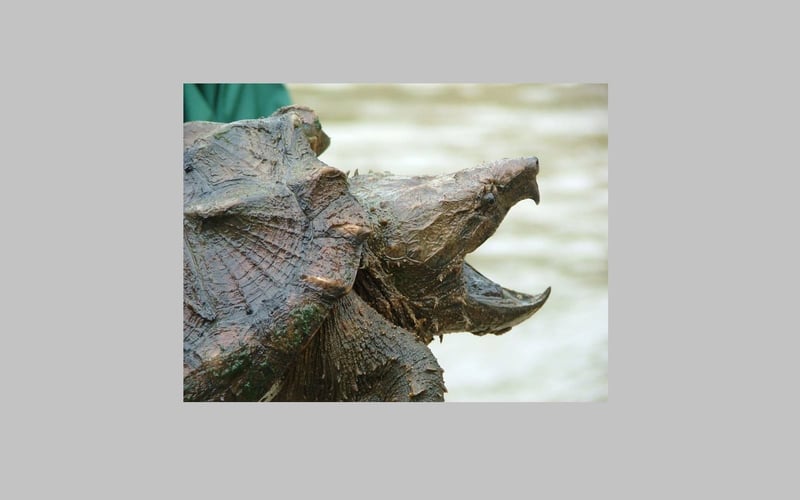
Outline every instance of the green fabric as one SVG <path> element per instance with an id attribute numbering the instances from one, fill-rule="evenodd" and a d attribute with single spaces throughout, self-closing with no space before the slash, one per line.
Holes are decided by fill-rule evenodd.
<path id="1" fill-rule="evenodd" d="M 282 84 L 184 84 L 184 122 L 191 121 L 199 121 L 230 122 L 243 119 L 250 119 L 268 116 L 280 107 L 292 104 L 287 88 Z"/>

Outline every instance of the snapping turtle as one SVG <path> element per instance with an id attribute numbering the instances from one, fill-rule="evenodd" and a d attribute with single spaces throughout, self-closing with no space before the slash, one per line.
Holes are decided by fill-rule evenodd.
<path id="1" fill-rule="evenodd" d="M 539 203 L 537 158 L 507 159 L 442 176 L 400 177 L 386 174 L 348 175 L 318 159 L 329 143 L 313 109 L 290 105 L 265 118 L 229 123 L 191 122 L 184 125 L 184 401 L 443 401 L 443 371 L 427 345 L 435 336 L 458 331 L 499 335 L 535 313 L 549 297 L 550 289 L 533 296 L 501 288 L 463 261 L 465 256 L 493 234 L 512 205 L 527 197 Z"/>

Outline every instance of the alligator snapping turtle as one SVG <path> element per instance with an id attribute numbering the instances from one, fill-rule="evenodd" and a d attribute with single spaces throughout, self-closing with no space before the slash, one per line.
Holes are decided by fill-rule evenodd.
<path id="1" fill-rule="evenodd" d="M 501 334 L 536 312 L 548 298 L 550 289 L 533 296 L 501 288 L 463 261 L 465 256 L 493 234 L 512 205 L 528 197 L 539 203 L 537 158 L 508 159 L 441 176 L 400 177 L 384 174 L 348 175 L 318 159 L 329 143 L 313 109 L 289 105 L 266 118 L 229 123 L 191 122 L 184 125 L 184 401 L 442 401 L 445 390 L 442 370 L 427 345 L 435 336 L 458 331 Z"/>

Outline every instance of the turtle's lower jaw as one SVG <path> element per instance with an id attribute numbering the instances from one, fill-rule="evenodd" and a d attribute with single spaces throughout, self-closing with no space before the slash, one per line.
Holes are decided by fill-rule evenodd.
<path id="1" fill-rule="evenodd" d="M 532 315 L 542 307 L 548 298 L 551 290 L 549 286 L 542 294 L 534 295 L 529 295 L 504 288 L 485 277 L 465 262 L 462 268 L 462 280 L 465 291 L 466 301 L 464 315 L 467 330 L 476 335 L 493 334 L 503 334 Z"/>

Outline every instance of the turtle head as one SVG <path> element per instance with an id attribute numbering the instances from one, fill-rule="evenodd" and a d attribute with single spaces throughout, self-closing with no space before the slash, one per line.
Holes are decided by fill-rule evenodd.
<path id="1" fill-rule="evenodd" d="M 435 335 L 458 331 L 468 331 L 476 334 L 503 333 L 535 313 L 549 297 L 550 288 L 537 295 L 529 295 L 504 288 L 485 277 L 464 261 L 465 256 L 476 249 L 496 231 L 510 208 L 522 199 L 531 199 L 538 204 L 540 198 L 536 179 L 539 169 L 538 158 L 533 157 L 501 160 L 451 174 L 425 177 L 361 176 L 351 179 L 354 193 L 369 210 L 374 229 L 368 240 L 363 265 L 355 288 L 382 313 L 397 324 L 416 332 L 424 340 L 428 341 Z"/>

